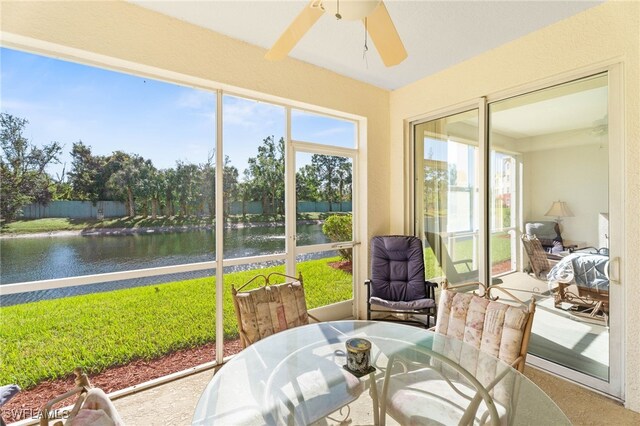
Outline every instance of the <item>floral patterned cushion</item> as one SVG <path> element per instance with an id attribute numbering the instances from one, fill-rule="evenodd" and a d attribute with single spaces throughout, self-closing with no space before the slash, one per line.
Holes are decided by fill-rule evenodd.
<path id="1" fill-rule="evenodd" d="M 386 411 L 397 423 L 404 425 L 454 425 L 459 423 L 476 391 L 471 385 L 463 381 L 455 382 L 456 391 L 444 377 L 451 379 L 451 373 L 444 375 L 431 367 L 409 372 L 410 373 L 397 374 L 390 377 L 387 390 Z M 495 404 L 499 418 L 498 423 L 502 425 L 508 424 L 508 412 L 502 401 L 495 398 Z M 489 415 L 488 408 L 483 400 L 475 414 L 474 424 L 483 424 L 482 419 Z M 382 380 L 378 380 L 377 385 L 380 393 L 382 391 Z M 490 423 L 485 418 L 486 424 Z"/>
<path id="2" fill-rule="evenodd" d="M 529 314 L 525 309 L 490 300 L 470 293 L 459 293 L 451 290 L 443 289 L 440 296 L 436 326 L 436 332 L 442 334 L 453 337 L 502 360 L 509 364 L 513 363 L 520 355 L 522 341 Z"/>
<path id="3" fill-rule="evenodd" d="M 461 293 L 442 287 L 438 309 L 438 314 L 432 346 L 432 350 L 457 363 L 479 381 L 489 392 L 496 406 L 499 424 L 510 424 L 510 419 L 513 393 L 517 376 L 507 364 L 512 364 L 520 355 L 522 342 L 530 313 L 527 309 L 502 303 L 469 293 Z M 401 424 L 458 424 L 476 390 L 458 369 L 440 361 L 437 357 L 431 357 L 425 366 L 413 371 L 403 372 L 390 376 L 386 397 L 387 413 Z M 483 416 L 490 414 L 483 401 L 477 410 L 474 424 L 486 421 Z M 426 399 L 431 399 L 430 403 L 422 403 Z"/>
<path id="4" fill-rule="evenodd" d="M 297 326 L 308 324 L 309 321 L 303 285 L 298 281 L 262 287 L 244 292 L 240 292 L 235 296 L 239 320 L 239 329 L 246 339 L 245 346 L 253 343 L 272 334 Z"/>
<path id="5" fill-rule="evenodd" d="M 530 314 L 525 308 L 506 304 L 469 293 L 464 293 L 443 289 L 440 296 L 436 326 L 436 332 L 456 339 L 468 345 L 456 344 L 449 339 L 439 339 L 435 337 L 433 349 L 452 359 L 458 359 L 460 365 L 477 378 L 483 386 L 489 386 L 495 377 L 505 369 L 504 364 L 499 363 L 496 358 L 510 365 L 519 357 L 526 326 Z M 508 377 L 497 384 L 490 391 L 493 398 L 500 403 L 507 404 L 512 394 L 512 378 Z M 457 376 L 447 367 L 436 362 L 433 366 L 453 377 Z M 492 357 L 482 356 L 472 348 L 479 349 L 482 353 Z"/>

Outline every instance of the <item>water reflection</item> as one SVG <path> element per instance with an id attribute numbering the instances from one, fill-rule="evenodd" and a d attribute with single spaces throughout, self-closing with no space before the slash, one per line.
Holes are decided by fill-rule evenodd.
<path id="1" fill-rule="evenodd" d="M 203 230 L 177 233 L 154 233 L 134 235 L 113 235 L 34 238 L 13 238 L 0 240 L 0 256 L 2 268 L 0 284 L 16 283 L 157 267 L 215 260 L 215 233 Z M 225 230 L 224 254 L 226 258 L 233 258 L 282 253 L 285 247 L 284 226 L 274 227 L 248 227 Z M 1 296 L 0 303 L 5 306 L 26 301 L 90 293 L 213 275 L 210 270 L 91 285 L 5 296 Z M 321 224 L 299 224 L 297 228 L 299 237 L 298 244 L 319 244 L 328 242 L 321 229 Z M 231 267 L 227 272 L 240 270 L 244 267 Z"/>

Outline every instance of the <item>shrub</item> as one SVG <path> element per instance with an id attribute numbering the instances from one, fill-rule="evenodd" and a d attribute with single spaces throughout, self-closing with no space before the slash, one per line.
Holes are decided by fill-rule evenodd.
<path id="1" fill-rule="evenodd" d="M 340 215 L 335 214 L 328 217 L 325 221 L 322 228 L 323 233 L 333 242 L 350 241 L 352 240 L 352 214 Z M 348 261 L 352 261 L 352 249 L 340 249 L 339 252 L 341 258 Z"/>

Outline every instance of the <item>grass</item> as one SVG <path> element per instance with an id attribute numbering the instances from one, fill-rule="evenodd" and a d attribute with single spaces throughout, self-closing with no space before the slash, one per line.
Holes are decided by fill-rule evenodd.
<path id="1" fill-rule="evenodd" d="M 0 308 L 0 358 L 2 365 L 0 372 L 0 383 L 15 383 L 24 388 L 29 388 L 45 380 L 68 376 L 75 367 L 79 366 L 93 374 L 113 366 L 126 364 L 136 359 L 152 359 L 177 350 L 196 346 L 215 341 L 215 278 L 210 277 L 53 300 L 49 300 Z M 328 266 L 328 262 L 339 260 L 332 258 L 304 262 L 297 265 L 304 278 L 308 309 L 352 298 L 352 275 Z M 259 272 L 254 270 L 225 275 L 223 325 L 225 338 L 236 338 L 238 334 L 230 288 L 231 284 L 241 285 Z M 284 272 L 283 266 L 260 269 L 259 273 Z"/>
<path id="2" fill-rule="evenodd" d="M 94 374 L 112 366 L 127 364 L 136 359 L 152 359 L 177 350 L 196 346 L 215 341 L 215 277 L 180 281 L 158 285 L 37 302 L 0 308 L 0 383 L 16 383 L 27 389 L 44 380 L 66 377 L 77 365 Z M 328 266 L 329 262 L 338 261 L 338 257 L 299 263 L 298 268 L 305 278 L 305 287 L 309 309 L 352 298 L 352 275 Z M 225 338 L 236 338 L 238 334 L 230 289 L 231 284 L 238 286 L 246 282 L 259 271 L 253 270 L 226 274 L 223 311 Z M 492 240 L 493 261 L 498 262 L 510 258 L 510 239 L 495 235 Z M 425 250 L 425 263 L 428 278 L 442 274 L 432 250 Z M 472 241 L 460 242 L 457 248 L 457 258 L 470 257 Z M 28 222 L 40 222 L 39 229 L 49 229 L 65 219 L 42 219 Z M 283 266 L 260 269 L 259 273 L 284 272 Z"/>
<path id="3" fill-rule="evenodd" d="M 508 234 L 492 234 L 491 241 L 491 260 L 494 265 L 498 263 L 502 262 L 511 258 L 511 241 Z M 424 250 L 425 261 L 426 277 L 435 277 L 445 275 L 440 266 L 432 249 L 428 248 Z M 473 259 L 473 239 L 467 239 L 456 243 L 456 254 L 454 260 Z M 458 272 L 466 272 L 465 265 L 457 265 Z"/>
<path id="4" fill-rule="evenodd" d="M 19 220 L 3 224 L 0 229 L 3 234 L 19 234 L 42 233 L 61 231 L 87 231 L 102 228 L 156 228 L 174 226 L 203 226 L 212 225 L 215 221 L 208 217 L 199 218 L 191 216 L 185 217 L 180 216 L 151 218 L 142 216 L 115 218 L 101 220 L 90 219 L 54 218 Z M 228 223 L 284 222 L 284 217 L 280 215 L 276 216 L 268 215 L 232 215 L 225 217 Z M 324 220 L 330 213 L 303 213 L 298 215 L 298 220 Z"/>

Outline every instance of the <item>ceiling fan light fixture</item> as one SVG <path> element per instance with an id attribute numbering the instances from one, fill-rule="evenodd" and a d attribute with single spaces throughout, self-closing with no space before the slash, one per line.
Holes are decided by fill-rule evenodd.
<path id="1" fill-rule="evenodd" d="M 373 42 L 385 66 L 390 67 L 398 64 L 407 58 L 407 53 L 385 5 L 382 0 L 311 0 L 308 4 L 292 22 L 265 55 L 267 60 L 279 60 L 287 56 L 294 47 L 316 22 L 325 11 L 339 19 L 356 20 L 361 20 L 365 27 L 366 32 Z"/>
<path id="2" fill-rule="evenodd" d="M 333 16 L 339 14 L 340 19 L 351 20 L 360 20 L 372 13 L 382 0 L 323 0 L 319 3 L 321 8 Z"/>

